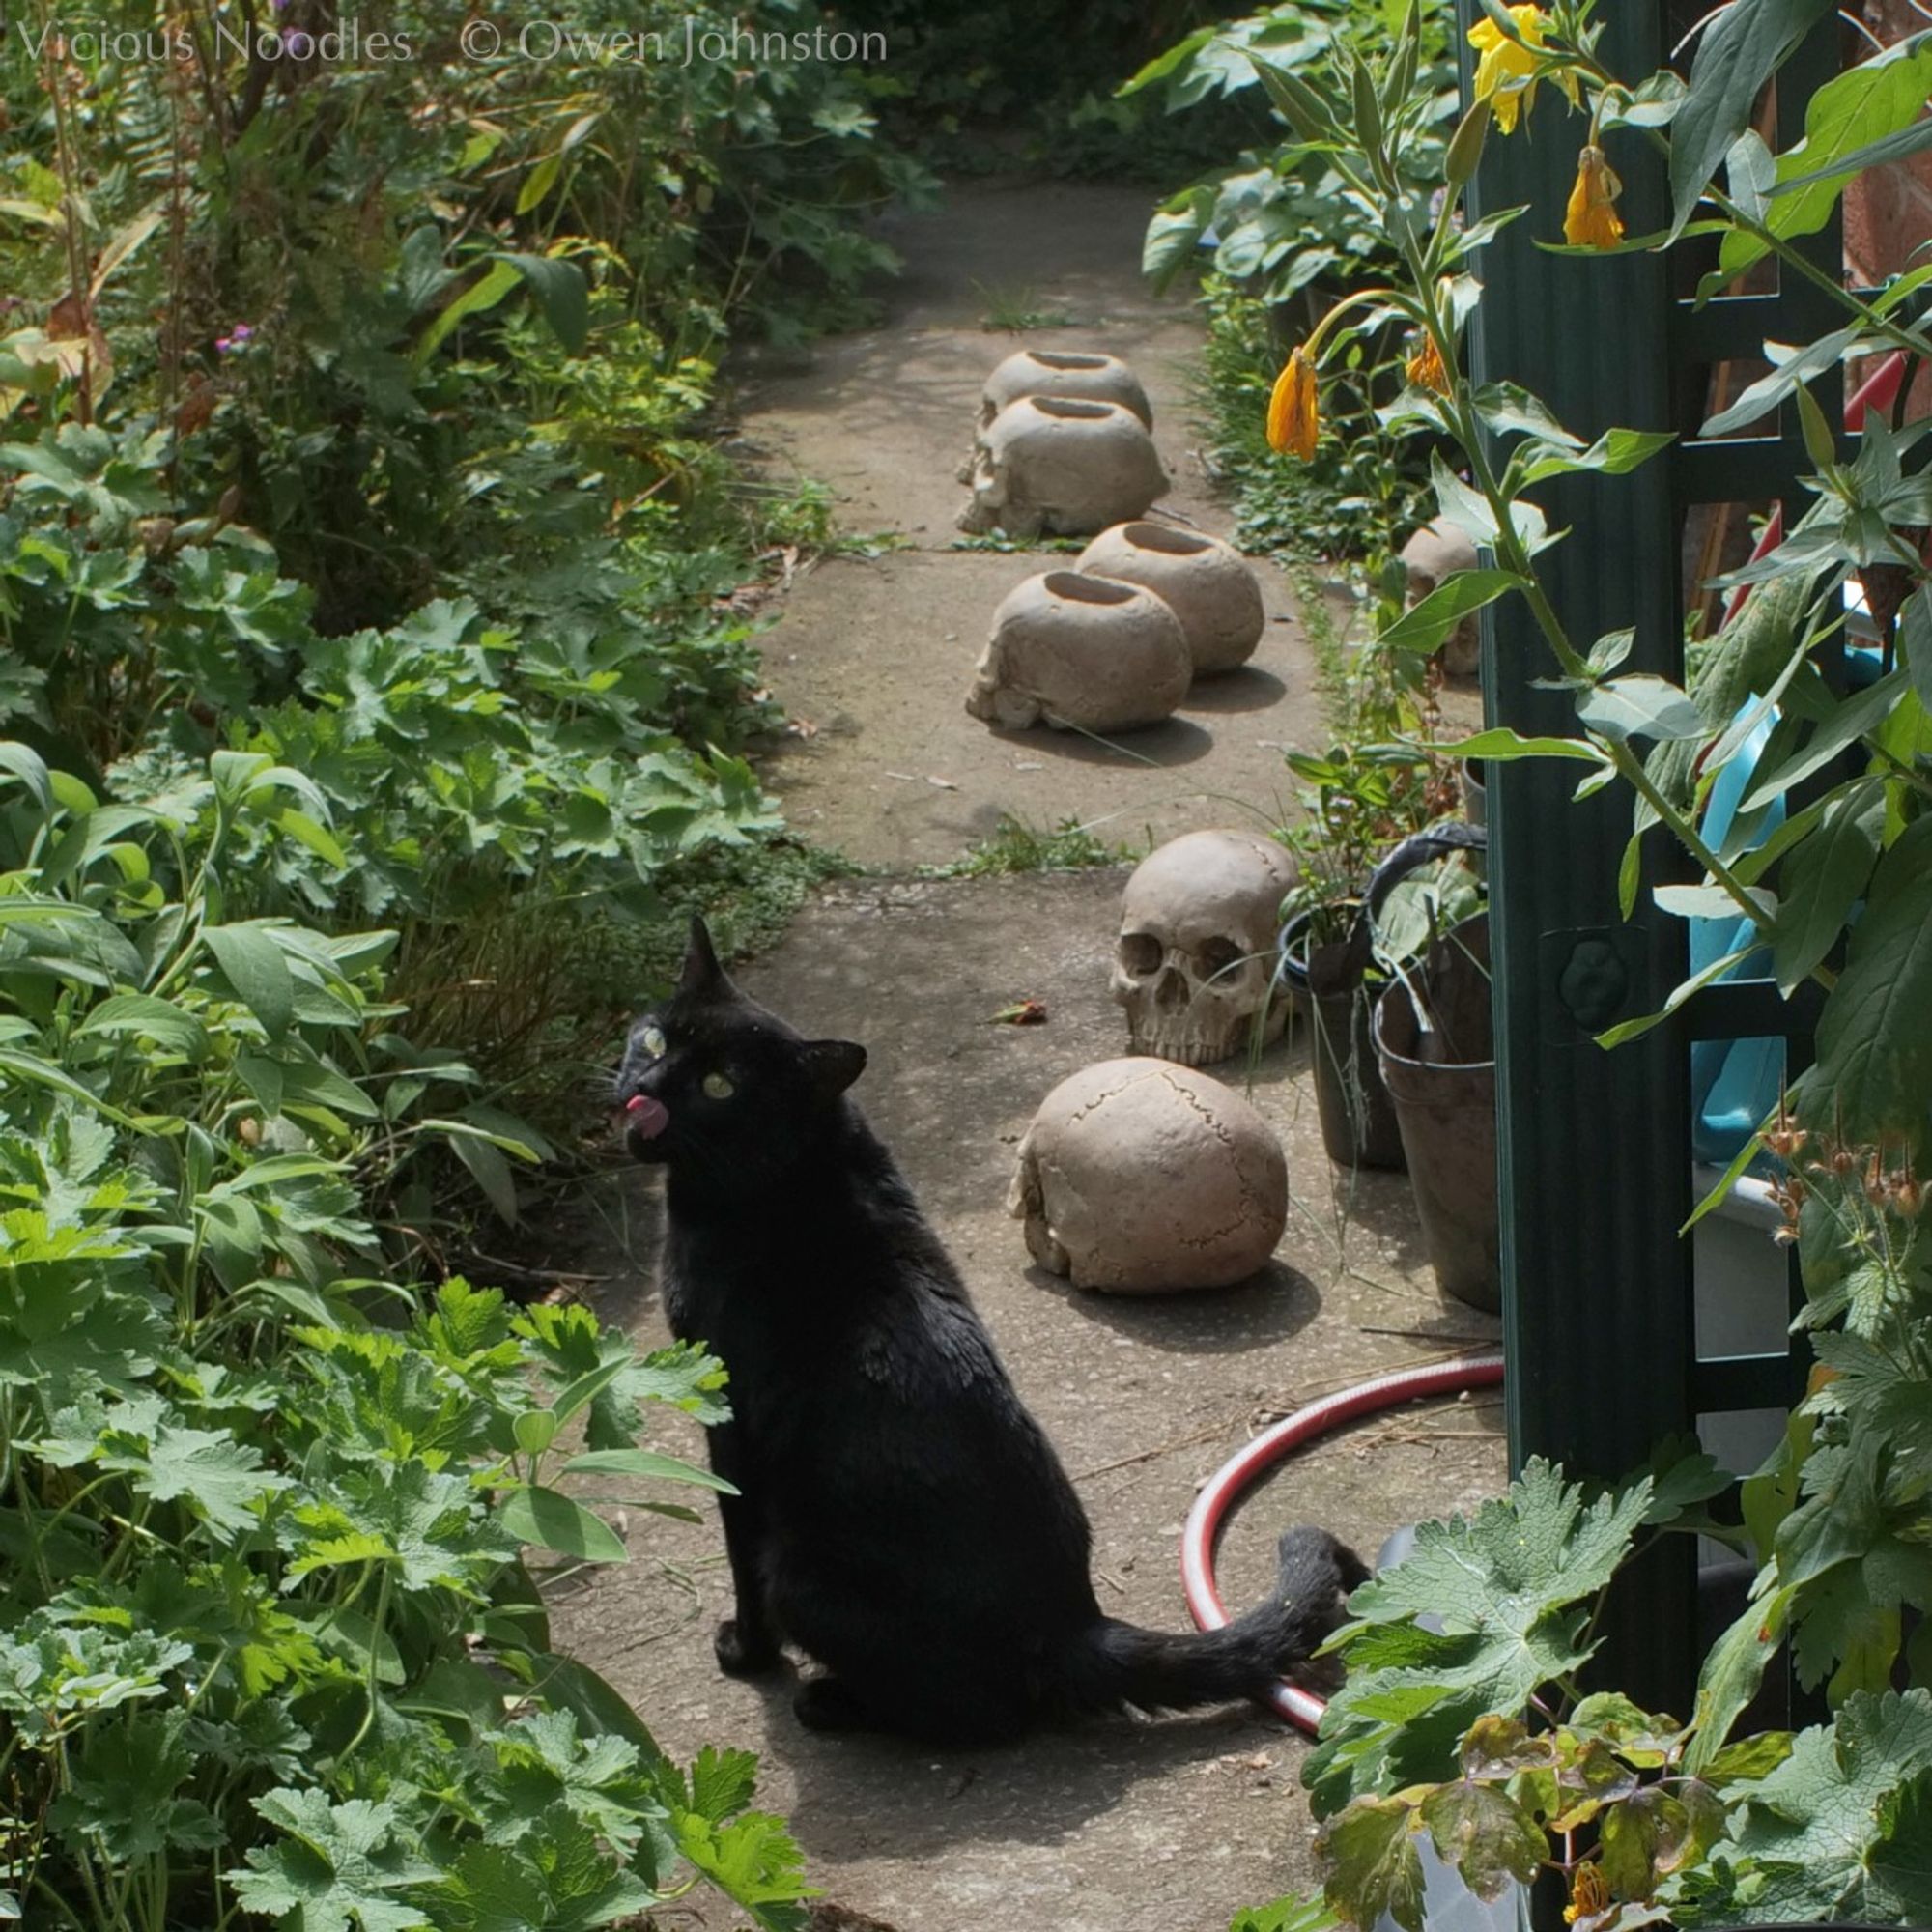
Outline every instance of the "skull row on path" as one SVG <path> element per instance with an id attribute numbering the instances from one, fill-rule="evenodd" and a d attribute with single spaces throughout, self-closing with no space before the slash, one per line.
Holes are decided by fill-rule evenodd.
<path id="1" fill-rule="evenodd" d="M 1021 1145 L 1009 1204 L 1037 1263 L 1081 1287 L 1125 1293 L 1216 1287 L 1246 1279 L 1268 1263 L 1285 1231 L 1288 1204 L 1286 1158 L 1275 1131 L 1241 1095 L 1194 1068 L 1236 1056 L 1255 1031 L 1277 1037 L 1287 1014 L 1274 993 L 1273 955 L 1280 905 L 1297 876 L 1291 856 L 1269 838 L 1242 831 L 1202 831 L 1170 841 L 1138 866 L 1125 890 L 1112 977 L 1135 1057 L 1103 1062 L 1067 1077 L 1044 1100 Z M 1043 723 L 1103 733 L 1159 722 L 1182 701 L 1192 678 L 1234 669 L 1254 652 L 1266 621 L 1259 585 L 1243 557 L 1219 539 L 1139 520 L 1169 485 L 1149 435 L 1152 412 L 1132 371 L 1115 357 L 1026 350 L 1003 362 L 986 384 L 974 454 L 960 475 L 974 492 L 961 527 L 1017 535 L 1098 533 L 1074 567 L 1027 578 L 1002 603 L 966 705 L 998 728 Z"/>

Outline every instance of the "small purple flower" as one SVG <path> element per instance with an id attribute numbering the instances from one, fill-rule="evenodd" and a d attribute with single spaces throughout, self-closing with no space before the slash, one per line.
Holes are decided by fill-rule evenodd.
<path id="1" fill-rule="evenodd" d="M 236 326 L 232 332 L 232 341 L 238 345 L 244 345 L 253 338 L 254 330 L 250 325 L 244 323 Z"/>
<path id="2" fill-rule="evenodd" d="M 225 355 L 231 352 L 236 346 L 231 336 L 223 336 L 215 339 L 215 347 L 218 353 Z"/>

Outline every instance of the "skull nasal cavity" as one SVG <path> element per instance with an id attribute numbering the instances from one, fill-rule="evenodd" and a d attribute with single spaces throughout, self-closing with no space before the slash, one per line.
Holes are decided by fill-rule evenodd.
<path id="1" fill-rule="evenodd" d="M 1125 971 L 1136 976 L 1152 974 L 1160 968 L 1165 952 L 1159 940 L 1150 933 L 1135 932 L 1122 935 L 1120 944 L 1121 964 Z"/>

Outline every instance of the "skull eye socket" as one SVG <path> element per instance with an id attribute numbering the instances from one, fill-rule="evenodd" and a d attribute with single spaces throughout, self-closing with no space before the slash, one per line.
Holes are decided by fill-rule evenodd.
<path id="1" fill-rule="evenodd" d="M 1150 933 L 1135 932 L 1123 934 L 1120 942 L 1120 959 L 1123 970 L 1137 977 L 1149 976 L 1159 970 L 1164 957 L 1164 950 L 1159 940 Z"/>
<path id="2" fill-rule="evenodd" d="M 713 1072 L 705 1076 L 701 1084 L 703 1094 L 712 1100 L 723 1100 L 731 1097 L 735 1091 L 734 1083 L 722 1072 Z"/>
<path id="3" fill-rule="evenodd" d="M 653 1060 L 662 1059 L 667 1049 L 666 1037 L 659 1027 L 652 1025 L 643 1029 L 639 1037 L 639 1043 L 646 1056 Z"/>
<path id="4" fill-rule="evenodd" d="M 1203 980 L 1211 980 L 1231 972 L 1239 965 L 1246 956 L 1245 950 L 1234 940 L 1224 937 L 1213 937 L 1204 943 L 1195 957 Z"/>

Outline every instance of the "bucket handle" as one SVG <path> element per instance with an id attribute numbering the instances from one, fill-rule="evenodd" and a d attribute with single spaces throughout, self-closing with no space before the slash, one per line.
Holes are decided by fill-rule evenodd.
<path id="1" fill-rule="evenodd" d="M 1359 911 L 1350 932 L 1345 966 L 1352 978 L 1365 977 L 1373 955 L 1375 926 L 1382 906 L 1396 887 L 1419 867 L 1461 851 L 1487 849 L 1486 828 L 1452 819 L 1404 838 L 1378 865 L 1368 883 Z"/>

